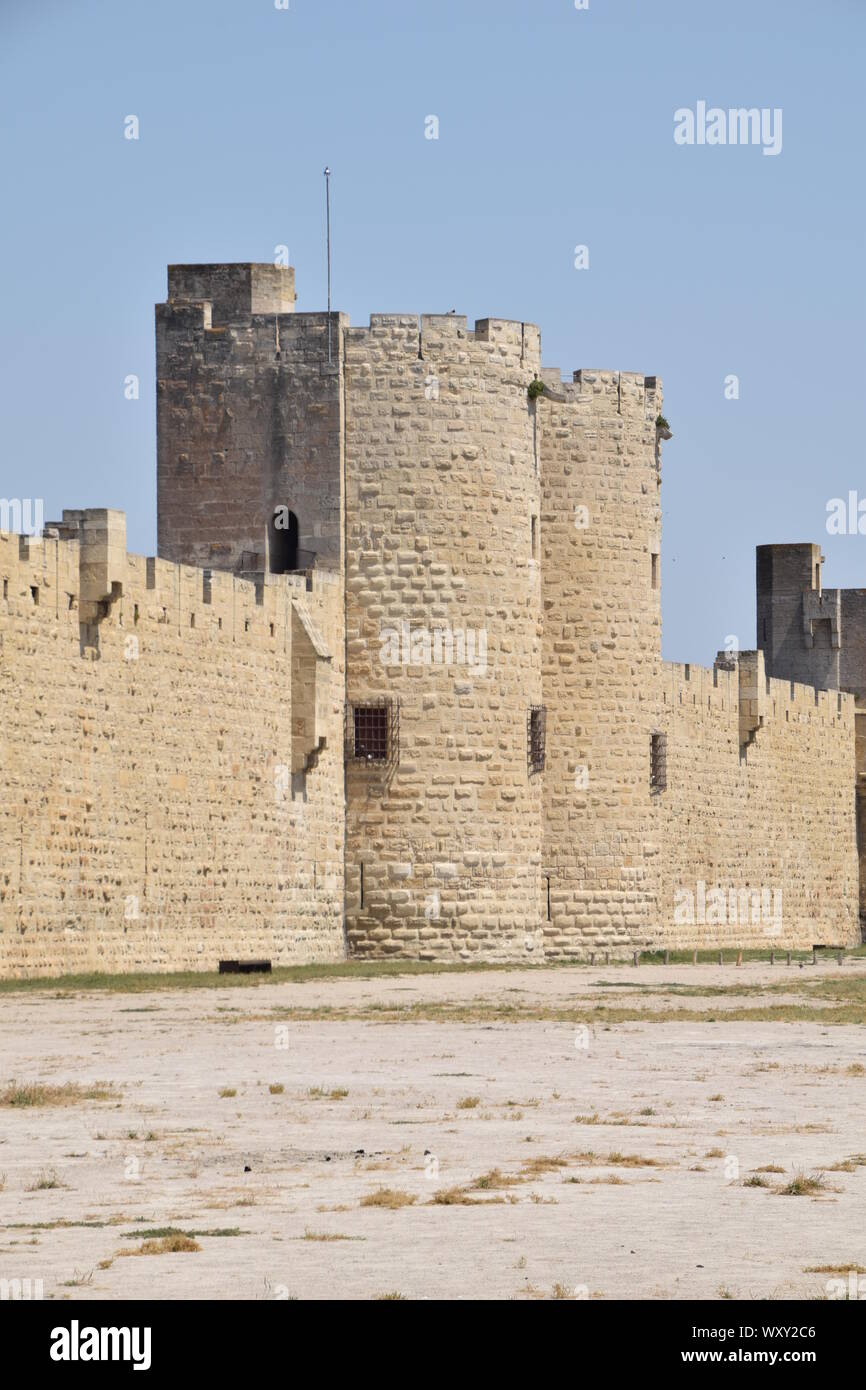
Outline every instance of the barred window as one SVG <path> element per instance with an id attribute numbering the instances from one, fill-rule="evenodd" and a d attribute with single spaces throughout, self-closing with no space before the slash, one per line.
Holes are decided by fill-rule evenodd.
<path id="1" fill-rule="evenodd" d="M 350 758 L 369 763 L 396 763 L 399 759 L 399 702 L 384 698 L 363 704 L 347 705 L 346 734 L 347 753 Z"/>
<path id="2" fill-rule="evenodd" d="M 545 766 L 546 708 L 542 706 L 534 706 L 529 709 L 527 717 L 527 753 L 529 773 L 540 772 Z"/>
<path id="3" fill-rule="evenodd" d="M 650 738 L 650 792 L 660 792 L 665 790 L 667 785 L 666 766 L 666 735 L 659 732 L 653 732 Z"/>
<path id="4" fill-rule="evenodd" d="M 388 712 L 386 706 L 376 705 L 354 707 L 354 757 L 368 760 L 386 760 L 388 753 Z"/>

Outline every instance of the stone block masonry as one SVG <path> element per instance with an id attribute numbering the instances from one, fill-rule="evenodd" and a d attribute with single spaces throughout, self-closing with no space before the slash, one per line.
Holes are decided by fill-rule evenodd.
<path id="1" fill-rule="evenodd" d="M 654 815 L 659 881 L 656 939 L 669 946 L 803 947 L 858 944 L 860 938 L 858 904 L 858 854 L 854 807 L 855 753 L 853 696 L 765 677 L 762 652 L 719 658 L 713 669 L 664 664 L 660 726 L 667 735 L 667 789 L 658 795 Z"/>
<path id="2" fill-rule="evenodd" d="M 68 511 L 38 539 L 0 533 L 0 974 L 214 967 L 220 957 L 267 957 L 276 964 L 358 957 L 448 960 L 545 960 L 657 947 L 854 945 L 861 937 L 857 821 L 866 826 L 866 604 L 860 591 L 822 591 L 818 546 L 758 549 L 758 651 L 719 656 L 712 671 L 661 662 L 661 381 L 635 372 L 543 368 L 539 329 L 528 322 L 382 312 L 357 329 L 342 314 L 296 313 L 293 270 L 264 265 L 170 266 L 167 302 L 156 307 L 158 559 L 126 554 L 124 515 L 106 510 Z"/>
<path id="3" fill-rule="evenodd" d="M 220 957 L 267 956 L 277 964 L 342 958 L 343 943 L 342 594 L 334 575 L 282 577 L 259 583 L 125 553 L 122 512 L 65 513 L 58 536 L 36 541 L 0 534 L 0 695 L 4 712 L 0 741 L 3 788 L 0 808 L 0 973 L 6 975 L 215 968 Z"/>
<path id="4" fill-rule="evenodd" d="M 353 712 L 386 700 L 396 725 L 392 759 L 347 758 L 347 938 L 357 955 L 508 959 L 540 956 L 542 776 L 527 767 L 527 723 L 529 708 L 541 706 L 541 569 L 538 548 L 540 485 L 535 408 L 527 399 L 527 385 L 540 366 L 539 332 L 534 326 L 485 319 L 471 332 L 459 316 L 374 315 L 368 329 L 350 329 L 345 336 L 347 512 L 347 700 Z"/>

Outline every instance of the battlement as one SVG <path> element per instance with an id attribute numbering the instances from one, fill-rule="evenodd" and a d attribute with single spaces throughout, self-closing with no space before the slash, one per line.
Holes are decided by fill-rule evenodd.
<path id="1" fill-rule="evenodd" d="M 585 368 L 574 370 L 571 379 L 563 377 L 558 368 L 546 366 L 538 373 L 546 388 L 541 399 L 576 405 L 589 412 L 601 406 L 615 413 L 642 412 L 646 419 L 654 421 L 662 406 L 662 386 L 659 378 L 632 372 Z"/>
<path id="2" fill-rule="evenodd" d="M 125 551 L 125 513 L 103 509 L 64 511 L 61 523 L 49 523 L 43 538 L 0 532 L 0 614 L 14 621 L 62 619 L 87 628 L 81 634 L 82 649 L 99 650 L 110 632 L 135 634 L 140 643 L 151 629 L 172 629 L 188 643 L 253 644 L 275 652 L 289 648 L 288 627 L 296 610 L 308 618 L 311 610 L 332 631 L 339 624 L 342 595 L 340 576 L 327 570 L 277 575 L 264 572 L 245 577 Z M 323 637 L 321 651 L 333 655 Z"/>
<path id="3" fill-rule="evenodd" d="M 213 325 L 229 324 L 256 314 L 284 314 L 292 312 L 296 301 L 294 268 L 265 263 L 218 263 L 214 264 L 172 265 L 168 266 L 168 300 L 172 303 L 183 302 L 210 303 Z"/>
<path id="4" fill-rule="evenodd" d="M 851 694 L 769 676 L 765 673 L 763 651 L 753 650 L 719 654 L 712 668 L 686 663 L 663 662 L 662 703 L 670 707 L 688 705 L 700 708 L 738 712 L 748 730 L 760 728 L 768 718 L 789 722 L 825 722 L 853 727 L 855 696 Z"/>
<path id="5" fill-rule="evenodd" d="M 477 320 L 473 329 L 468 328 L 466 316 L 453 313 L 441 314 L 371 313 L 368 326 L 348 327 L 345 336 L 346 360 L 350 363 L 393 357 L 401 357 L 433 362 L 437 359 L 484 365 L 492 364 L 526 372 L 527 384 L 540 369 L 540 330 L 536 325 L 524 322 L 492 318 Z"/>

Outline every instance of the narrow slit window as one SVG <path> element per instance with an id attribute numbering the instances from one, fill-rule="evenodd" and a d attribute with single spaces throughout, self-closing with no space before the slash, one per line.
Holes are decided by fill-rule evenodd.
<path id="1" fill-rule="evenodd" d="M 542 706 L 534 706 L 529 709 L 527 719 L 527 752 L 528 766 L 530 773 L 540 772 L 544 768 L 545 762 L 546 727 L 546 708 Z"/>
<path id="2" fill-rule="evenodd" d="M 658 553 L 652 553 L 651 558 L 651 585 L 653 589 L 659 589 L 659 567 L 660 557 Z"/>
<path id="3" fill-rule="evenodd" d="M 531 532 L 530 536 L 531 548 L 531 558 L 536 561 L 538 557 L 538 519 L 536 515 L 531 515 Z"/>
<path id="4" fill-rule="evenodd" d="M 651 792 L 660 792 L 665 790 L 667 786 L 666 763 L 666 735 L 659 732 L 653 732 L 650 739 L 650 786 Z"/>

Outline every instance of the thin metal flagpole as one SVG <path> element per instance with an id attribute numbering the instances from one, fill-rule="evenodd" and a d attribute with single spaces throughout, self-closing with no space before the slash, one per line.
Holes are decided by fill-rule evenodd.
<path id="1" fill-rule="evenodd" d="M 326 228 L 327 250 L 327 311 L 328 333 L 328 361 L 330 366 L 332 359 L 331 332 L 331 269 L 330 236 L 330 168 L 326 166 L 324 172 L 326 187 Z"/>

